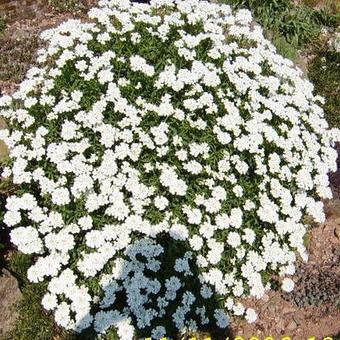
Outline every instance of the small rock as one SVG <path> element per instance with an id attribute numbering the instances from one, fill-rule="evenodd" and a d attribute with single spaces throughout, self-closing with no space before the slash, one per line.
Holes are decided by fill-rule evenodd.
<path id="1" fill-rule="evenodd" d="M 296 308 L 292 307 L 286 307 L 284 308 L 283 308 L 282 312 L 283 314 L 287 314 L 291 313 L 296 312 Z"/>
<path id="2" fill-rule="evenodd" d="M 266 293 L 262 298 L 263 303 L 264 302 L 268 302 L 269 301 L 269 297 Z"/>
<path id="3" fill-rule="evenodd" d="M 340 200 L 338 199 L 334 199 L 329 201 L 326 203 L 326 215 L 329 216 L 333 216 L 337 218 L 340 217 L 339 215 L 340 213 Z"/>
<path id="4" fill-rule="evenodd" d="M 281 319 L 277 321 L 276 326 L 279 332 L 280 331 L 284 330 L 284 328 L 285 328 L 283 319 Z"/>
<path id="5" fill-rule="evenodd" d="M 21 292 L 19 288 L 17 280 L 13 277 L 9 271 L 2 269 L 0 272 L 0 326 L 0 338 L 6 334 L 12 328 L 17 316 L 15 312 L 13 312 L 12 306 L 20 300 L 22 296 Z"/>
<path id="6" fill-rule="evenodd" d="M 275 295 L 270 299 L 269 303 L 276 305 L 276 306 L 280 304 L 281 302 L 281 298 L 279 294 L 276 295 Z"/>
<path id="7" fill-rule="evenodd" d="M 286 328 L 287 330 L 292 331 L 296 329 L 297 327 L 297 325 L 295 321 L 293 320 L 290 322 L 289 322 Z"/>
<path id="8" fill-rule="evenodd" d="M 276 311 L 276 304 L 275 304 L 270 301 L 267 305 L 268 312 L 272 314 L 273 315 L 275 315 Z"/>
<path id="9" fill-rule="evenodd" d="M 336 225 L 334 229 L 334 234 L 337 238 L 338 239 L 340 240 L 340 225 Z"/>
<path id="10" fill-rule="evenodd" d="M 296 312 L 293 316 L 293 318 L 297 325 L 299 326 L 304 322 L 305 318 L 303 314 L 304 313 L 298 312 Z"/>

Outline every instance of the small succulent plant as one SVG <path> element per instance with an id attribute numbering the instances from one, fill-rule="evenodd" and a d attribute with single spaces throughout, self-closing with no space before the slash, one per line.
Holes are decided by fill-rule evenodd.
<path id="1" fill-rule="evenodd" d="M 334 266 L 330 264 L 318 271 L 312 267 L 302 268 L 299 270 L 295 288 L 292 292 L 283 294 L 284 298 L 294 303 L 299 307 L 304 307 L 309 305 L 316 306 L 325 305 L 340 306 L 340 293 L 339 289 L 340 285 L 340 276 L 338 270 L 334 270 Z"/>

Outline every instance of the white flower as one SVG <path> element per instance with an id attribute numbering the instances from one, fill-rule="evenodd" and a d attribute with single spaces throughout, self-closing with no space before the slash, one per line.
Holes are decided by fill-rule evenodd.
<path id="1" fill-rule="evenodd" d="M 240 185 L 236 185 L 233 189 L 234 194 L 238 197 L 242 197 L 243 193 L 243 189 Z"/>
<path id="2" fill-rule="evenodd" d="M 195 208 L 191 208 L 188 206 L 184 206 L 183 208 L 183 212 L 187 215 L 188 219 L 188 222 L 191 224 L 200 224 L 200 223 L 202 219 L 202 214 L 199 209 Z"/>
<path id="3" fill-rule="evenodd" d="M 233 310 L 234 314 L 239 316 L 243 315 L 245 310 L 244 306 L 240 303 L 238 303 L 233 306 Z"/>
<path id="4" fill-rule="evenodd" d="M 158 196 L 156 197 L 155 198 L 155 206 L 160 210 L 166 210 L 164 209 L 168 206 L 169 202 L 164 196 Z"/>
<path id="5" fill-rule="evenodd" d="M 213 294 L 213 292 L 210 287 L 209 287 L 206 285 L 202 285 L 201 289 L 201 293 L 202 297 L 206 299 L 210 298 Z"/>
<path id="6" fill-rule="evenodd" d="M 192 160 L 187 163 L 184 164 L 184 168 L 189 172 L 193 174 L 199 174 L 202 170 L 203 169 L 202 165 L 198 162 L 194 160 Z"/>
<path id="7" fill-rule="evenodd" d="M 29 226 L 27 227 L 19 227 L 15 229 L 12 230 L 10 234 L 11 240 L 18 248 L 21 252 L 29 254 L 36 253 L 40 253 L 43 249 L 43 244 L 39 236 L 39 234 L 35 228 Z"/>
<path id="8" fill-rule="evenodd" d="M 188 262 L 188 259 L 184 258 L 185 259 L 176 259 L 174 268 L 177 272 L 181 273 L 184 272 L 186 276 L 187 275 L 191 275 L 192 273 L 190 269 L 190 266 Z"/>
<path id="9" fill-rule="evenodd" d="M 184 225 L 180 224 L 173 224 L 170 229 L 169 232 L 170 235 L 173 239 L 178 240 L 185 240 L 187 239 L 189 234 L 188 230 Z"/>
<path id="10" fill-rule="evenodd" d="M 247 243 L 251 244 L 255 241 L 256 235 L 255 237 L 255 233 L 252 229 L 246 228 L 243 230 L 244 234 L 242 237 L 242 239 L 244 239 Z"/>
<path id="11" fill-rule="evenodd" d="M 105 84 L 113 81 L 114 77 L 112 72 L 109 70 L 101 70 L 98 74 L 98 80 L 100 84 Z"/>
<path id="12" fill-rule="evenodd" d="M 222 309 L 217 309 L 214 314 L 214 318 L 215 316 L 217 326 L 221 328 L 226 328 L 229 324 L 229 319 L 228 317 Z"/>
<path id="13" fill-rule="evenodd" d="M 254 309 L 250 308 L 247 308 L 245 317 L 248 322 L 251 323 L 255 322 L 257 319 L 257 314 Z"/>
<path id="14" fill-rule="evenodd" d="M 289 278 L 284 278 L 282 282 L 282 289 L 286 292 L 291 292 L 294 288 L 295 285 L 293 280 Z"/>
<path id="15" fill-rule="evenodd" d="M 183 180 L 179 179 L 175 171 L 171 168 L 164 168 L 166 169 L 162 169 L 162 172 L 160 177 L 160 181 L 162 185 L 168 188 L 170 193 L 174 195 L 185 196 L 187 188 L 186 184 Z"/>
<path id="16" fill-rule="evenodd" d="M 92 228 L 93 224 L 93 222 L 91 216 L 83 216 L 85 217 L 81 217 L 78 221 L 78 223 L 81 228 L 85 230 L 88 230 Z"/>
<path id="17" fill-rule="evenodd" d="M 201 249 L 203 245 L 203 240 L 200 236 L 196 235 L 192 235 L 194 236 L 190 239 L 189 238 L 189 242 L 193 250 L 197 250 L 196 251 Z"/>
<path id="18" fill-rule="evenodd" d="M 140 71 L 150 77 L 154 75 L 155 71 L 153 66 L 147 64 L 146 60 L 142 57 L 140 56 L 131 56 L 130 59 L 131 69 L 135 71 Z"/>
<path id="19" fill-rule="evenodd" d="M 48 294 L 45 294 L 42 300 L 42 303 L 43 307 L 47 310 L 52 310 L 56 308 L 58 303 L 56 295 L 54 294 L 46 293 Z"/>
<path id="20" fill-rule="evenodd" d="M 157 327 L 153 329 L 151 333 L 152 337 L 156 339 L 160 339 L 166 336 L 166 331 L 164 327 L 162 326 L 157 326 Z"/>
<path id="21" fill-rule="evenodd" d="M 235 248 L 239 246 L 241 243 L 241 239 L 238 233 L 234 232 L 230 232 L 228 235 L 227 239 L 227 243 L 230 245 Z"/>
<path id="22" fill-rule="evenodd" d="M 77 135 L 77 131 L 78 125 L 73 122 L 65 120 L 62 126 L 61 137 L 65 140 L 70 140 L 76 137 Z"/>
<path id="23" fill-rule="evenodd" d="M 55 204 L 60 205 L 64 205 L 69 203 L 70 202 L 70 198 L 69 191 L 65 188 L 58 188 L 52 192 L 52 202 Z"/>

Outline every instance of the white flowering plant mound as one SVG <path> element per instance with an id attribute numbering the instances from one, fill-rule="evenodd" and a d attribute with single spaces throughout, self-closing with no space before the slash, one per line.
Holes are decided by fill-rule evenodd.
<path id="1" fill-rule="evenodd" d="M 313 87 L 290 61 L 279 56 L 270 42 L 264 39 L 261 28 L 253 24 L 249 10 L 233 12 L 229 6 L 193 0 L 154 0 L 150 4 L 133 4 L 128 1 L 103 0 L 89 12 L 89 24 L 72 19 L 42 34 L 47 47 L 39 51 L 38 66 L 31 68 L 16 94 L 1 97 L 1 115 L 7 119 L 10 129 L 0 132 L 10 151 L 10 161 L 1 175 L 12 180 L 17 192 L 7 199 L 4 222 L 11 230 L 11 239 L 21 252 L 32 255 L 33 262 L 26 275 L 31 282 L 46 282 L 46 294 L 42 301 L 44 308 L 54 313 L 57 325 L 79 332 L 89 328 L 103 334 L 114 327 L 121 339 L 131 339 L 136 335 L 158 338 L 210 326 L 224 328 L 228 326 L 228 315 L 244 316 L 250 323 L 256 320 L 256 311 L 243 306 L 237 299 L 247 296 L 261 298 L 270 287 L 272 274 L 282 276 L 282 289 L 289 291 L 295 286 L 289 276 L 294 274 L 297 253 L 307 261 L 303 238 L 307 228 L 302 219 L 308 213 L 319 223 L 324 220 L 322 199 L 331 197 L 327 172 L 336 170 L 336 151 L 331 147 L 339 138 L 339 131 L 329 129 L 320 106 L 323 98 L 313 96 Z"/>

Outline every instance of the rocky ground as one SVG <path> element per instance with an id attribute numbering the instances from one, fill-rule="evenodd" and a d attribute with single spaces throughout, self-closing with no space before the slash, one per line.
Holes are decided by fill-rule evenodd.
<path id="1" fill-rule="evenodd" d="M 232 324 L 233 333 L 248 338 L 255 336 L 262 338 L 269 336 L 280 338 L 285 335 L 298 340 L 314 336 L 317 340 L 327 336 L 339 335 L 340 329 L 340 260 L 340 200 L 336 199 L 327 203 L 326 207 L 327 215 L 327 220 L 324 224 L 313 226 L 309 236 L 309 242 L 308 247 L 310 256 L 308 263 L 301 263 L 294 278 L 296 285 L 294 291 L 283 295 L 279 292 L 272 292 L 259 301 L 248 300 L 247 305 L 254 306 L 259 315 L 258 321 L 251 325 L 242 320 L 235 320 Z"/>
<path id="2" fill-rule="evenodd" d="M 242 336 L 248 339 L 252 336 L 263 338 L 267 336 L 280 337 L 285 335 L 297 340 L 306 339 L 313 336 L 319 339 L 328 336 L 339 336 L 340 330 L 340 210 L 340 169 L 336 174 L 332 176 L 334 199 L 326 203 L 327 221 L 321 225 L 316 225 L 311 229 L 307 242 L 310 255 L 309 262 L 300 264 L 295 277 L 296 289 L 292 293 L 283 295 L 279 292 L 271 292 L 259 301 L 249 300 L 245 301 L 246 306 L 253 307 L 258 311 L 259 319 L 253 325 L 241 320 L 231 320 L 233 336 Z M 0 88 L 2 93 L 9 93 L 14 90 L 27 69 L 28 65 L 34 62 L 36 50 L 39 46 L 38 34 L 44 29 L 51 27 L 72 16 L 71 14 L 57 14 L 47 9 L 38 13 L 30 19 L 20 20 L 10 24 L 5 33 L 0 39 Z M 0 268 L 0 337 L 14 324 L 16 315 L 11 307 L 20 299 L 21 294 L 17 282 L 8 271 Z M 0 143 L 0 156 L 6 153 L 6 147 Z"/>

